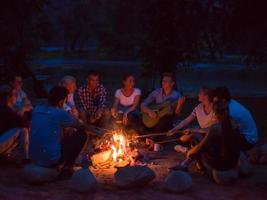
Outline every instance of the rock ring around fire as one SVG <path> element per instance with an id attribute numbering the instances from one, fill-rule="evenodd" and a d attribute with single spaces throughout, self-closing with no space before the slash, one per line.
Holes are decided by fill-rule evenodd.
<path id="1" fill-rule="evenodd" d="M 192 184 L 192 179 L 190 175 L 188 175 L 188 173 L 181 171 L 172 171 L 166 178 L 164 182 L 164 189 L 169 192 L 176 193 L 181 193 L 185 192 L 191 188 Z"/>
<path id="2" fill-rule="evenodd" d="M 73 174 L 69 184 L 70 189 L 76 192 L 84 193 L 88 192 L 93 192 L 96 190 L 97 186 L 97 181 L 95 177 L 89 169 L 85 168 L 84 168 L 77 171 Z"/>
<path id="3" fill-rule="evenodd" d="M 147 184 L 153 180 L 156 176 L 154 171 L 148 167 L 144 166 L 135 166 L 133 167 L 127 167 L 119 168 L 115 174 L 114 176 L 117 185 L 122 188 L 127 188 L 140 187 Z"/>
<path id="4" fill-rule="evenodd" d="M 45 168 L 37 165 L 31 164 L 24 166 L 24 175 L 26 180 L 30 183 L 34 183 L 39 184 L 47 182 L 49 182 L 53 181 L 57 179 L 58 175 L 59 174 L 57 170 L 53 168 Z"/>

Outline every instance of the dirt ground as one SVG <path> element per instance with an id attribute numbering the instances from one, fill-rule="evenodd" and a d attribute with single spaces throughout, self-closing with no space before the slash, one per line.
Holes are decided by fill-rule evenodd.
<path id="1" fill-rule="evenodd" d="M 0 200 L 18 199 L 21 200 L 37 199 L 41 200 L 46 199 L 66 200 L 87 199 L 94 199 L 98 200 L 105 199 L 125 199 L 129 200 L 142 199 L 151 199 L 155 200 L 172 199 L 189 200 L 193 199 L 202 200 L 240 200 L 251 200 L 266 199 L 267 181 L 267 166 L 262 165 L 254 166 L 254 173 L 249 177 L 245 178 L 241 178 L 236 182 L 229 186 L 221 186 L 214 183 L 206 177 L 190 170 L 193 180 L 193 186 L 191 190 L 182 194 L 171 194 L 164 191 L 162 185 L 163 187 L 164 180 L 168 173 L 168 168 L 178 162 L 182 158 L 178 154 L 170 150 L 166 150 L 159 153 L 150 153 L 153 158 L 153 164 L 148 165 L 155 171 L 157 176 L 155 180 L 145 187 L 136 189 L 123 190 L 116 187 L 113 177 L 116 169 L 98 170 L 92 169 L 92 171 L 96 177 L 99 183 L 97 191 L 92 194 L 80 194 L 70 191 L 68 187 L 68 181 L 58 181 L 41 185 L 28 185 L 24 180 L 22 168 L 17 168 L 13 166 L 1 166 L 0 181 Z"/>

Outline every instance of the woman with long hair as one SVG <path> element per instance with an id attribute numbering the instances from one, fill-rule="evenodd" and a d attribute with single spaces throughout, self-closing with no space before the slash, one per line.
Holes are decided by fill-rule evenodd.
<path id="1" fill-rule="evenodd" d="M 219 101 L 214 103 L 213 108 L 215 114 L 218 121 L 217 123 L 211 126 L 208 132 L 201 142 L 187 152 L 187 157 L 192 157 L 197 154 L 201 155 L 201 158 L 203 162 L 204 166 L 209 166 L 209 168 L 220 171 L 224 171 L 228 170 L 233 169 L 237 166 L 240 154 L 239 135 L 239 130 L 234 122 L 231 118 L 229 114 L 229 109 L 227 101 Z"/>
<path id="2" fill-rule="evenodd" d="M 217 119 L 217 123 L 213 124 L 204 135 L 204 138 L 196 145 L 186 152 L 187 157 L 183 162 L 176 166 L 171 168 L 173 170 L 187 170 L 189 165 L 194 159 L 198 160 L 200 164 L 210 172 L 213 170 L 221 171 L 225 171 L 233 169 L 237 166 L 240 154 L 239 135 L 239 130 L 234 122 L 231 118 L 229 114 L 229 109 L 227 101 L 219 101 L 213 103 L 213 111 Z"/>

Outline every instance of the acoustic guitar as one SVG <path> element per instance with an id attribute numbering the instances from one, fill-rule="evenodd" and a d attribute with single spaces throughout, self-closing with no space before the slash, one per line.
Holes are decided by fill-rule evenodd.
<path id="1" fill-rule="evenodd" d="M 167 115 L 172 115 L 174 112 L 174 107 L 177 101 L 173 102 L 169 101 L 165 101 L 160 104 L 154 105 L 149 106 L 149 108 L 155 112 L 156 112 L 157 116 L 156 118 L 152 118 L 146 113 L 142 113 L 142 121 L 144 125 L 148 128 L 151 128 L 158 124 L 159 120 L 163 117 Z"/>

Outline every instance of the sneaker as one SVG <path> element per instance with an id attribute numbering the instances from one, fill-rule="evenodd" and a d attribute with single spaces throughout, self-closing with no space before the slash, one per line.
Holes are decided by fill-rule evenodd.
<path id="1" fill-rule="evenodd" d="M 188 148 L 181 145 L 176 145 L 174 148 L 175 151 L 179 153 L 184 153 L 185 154 L 188 150 Z"/>

